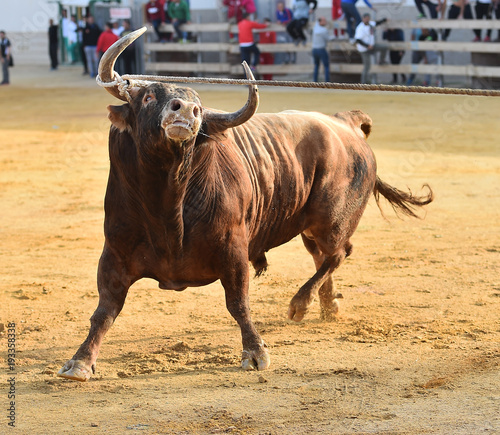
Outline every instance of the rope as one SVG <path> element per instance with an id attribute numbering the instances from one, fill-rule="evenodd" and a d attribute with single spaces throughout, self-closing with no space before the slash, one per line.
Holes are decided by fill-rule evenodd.
<path id="1" fill-rule="evenodd" d="M 148 85 L 148 81 L 133 79 L 126 79 L 122 78 L 119 74 L 114 71 L 113 81 L 107 82 L 103 82 L 99 74 L 96 77 L 96 81 L 98 85 L 102 87 L 107 88 L 117 87 L 119 92 L 120 96 L 124 97 L 130 103 L 132 99 L 128 91 L 129 88 L 138 86 L 140 87 L 144 87 Z M 136 77 L 141 77 L 140 75 Z"/>
<path id="2" fill-rule="evenodd" d="M 128 82 L 139 81 L 142 85 L 146 82 L 163 82 L 186 83 L 220 84 L 241 85 L 245 85 L 254 84 L 260 86 L 291 87 L 321 89 L 353 90 L 370 91 L 380 91 L 414 93 L 443 94 L 477 96 L 500 96 L 500 90 L 470 89 L 465 88 L 433 87 L 413 86 L 370 84 L 344 83 L 318 82 L 282 81 L 251 80 L 241 79 L 211 78 L 168 76 L 144 75 L 125 75 L 119 79 Z M 113 82 L 104 84 L 98 83 L 102 86 L 116 86 L 117 80 Z M 131 82 L 129 86 L 134 86 Z M 118 76 L 115 72 L 115 77 Z"/>
<path id="3" fill-rule="evenodd" d="M 130 82 L 128 80 L 124 80 L 119 74 L 114 71 L 114 77 L 113 75 L 114 80 L 109 82 L 103 82 L 99 74 L 96 77 L 96 81 L 99 86 L 106 88 L 117 87 L 120 95 L 126 98 L 128 102 L 131 102 L 131 98 L 127 88 L 130 86 Z"/>

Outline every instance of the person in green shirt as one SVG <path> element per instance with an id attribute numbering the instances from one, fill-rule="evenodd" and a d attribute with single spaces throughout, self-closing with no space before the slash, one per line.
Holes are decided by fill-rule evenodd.
<path id="1" fill-rule="evenodd" d="M 187 42 L 187 32 L 180 31 L 180 26 L 186 23 L 190 23 L 191 17 L 188 3 L 184 0 L 171 0 L 168 6 L 168 13 L 170 17 L 179 41 L 183 42 Z"/>

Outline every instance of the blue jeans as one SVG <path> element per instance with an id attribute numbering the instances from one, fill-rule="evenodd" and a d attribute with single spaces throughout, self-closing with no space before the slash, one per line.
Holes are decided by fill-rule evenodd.
<path id="1" fill-rule="evenodd" d="M 154 19 L 156 20 L 152 20 L 152 24 L 155 32 L 158 38 L 158 40 L 161 40 L 161 34 L 159 28 L 161 26 L 161 22 L 162 23 L 160 19 Z"/>
<path id="2" fill-rule="evenodd" d="M 314 66 L 313 81 L 318 83 L 318 79 L 320 62 L 323 64 L 324 68 L 325 78 L 325 82 L 330 82 L 329 61 L 329 57 L 327 52 L 325 48 L 320 48 L 318 49 L 313 49 L 312 52 L 314 62 Z"/>
<path id="3" fill-rule="evenodd" d="M 98 70 L 98 66 L 99 62 L 98 55 L 96 50 L 97 46 L 85 46 L 84 49 L 87 61 L 87 68 L 91 77 L 96 77 Z"/>
<path id="4" fill-rule="evenodd" d="M 255 43 L 253 45 L 249 46 L 240 46 L 241 62 L 246 61 L 249 66 L 253 66 L 253 67 L 257 66 L 259 62 L 260 52 L 260 51 Z M 253 53 L 253 62 L 251 62 L 251 57 Z"/>
<path id="5" fill-rule="evenodd" d="M 347 31 L 349 38 L 354 38 L 356 28 L 361 21 L 361 17 L 354 3 L 349 3 L 341 2 L 341 8 L 344 13 L 347 24 Z M 354 25 L 353 27 L 352 21 L 354 21 Z"/>
<path id="6" fill-rule="evenodd" d="M 177 19 L 176 21 L 172 20 L 172 23 L 176 33 L 179 40 L 183 39 L 187 39 L 187 32 L 183 32 L 179 27 L 187 22 L 186 20 Z"/>

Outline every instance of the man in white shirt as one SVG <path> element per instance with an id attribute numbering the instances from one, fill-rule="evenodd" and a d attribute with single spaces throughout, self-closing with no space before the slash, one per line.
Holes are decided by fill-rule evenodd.
<path id="1" fill-rule="evenodd" d="M 375 52 L 380 52 L 380 64 L 384 64 L 386 55 L 388 48 L 386 44 L 381 44 L 375 43 L 375 27 L 380 24 L 385 23 L 387 19 L 383 19 L 379 21 L 370 21 L 370 14 L 367 13 L 362 16 L 362 22 L 357 27 L 355 33 L 355 38 L 357 49 L 361 56 L 364 68 L 361 77 L 361 83 L 369 83 L 369 74 L 371 66 L 371 57 Z"/>
<path id="2" fill-rule="evenodd" d="M 76 22 L 76 16 L 71 16 L 71 20 L 67 23 L 67 37 L 69 54 L 71 55 L 71 62 L 72 64 L 76 63 L 79 59 L 79 55 L 78 54 L 79 50 L 78 45 L 78 36 L 77 32 L 78 26 Z"/>

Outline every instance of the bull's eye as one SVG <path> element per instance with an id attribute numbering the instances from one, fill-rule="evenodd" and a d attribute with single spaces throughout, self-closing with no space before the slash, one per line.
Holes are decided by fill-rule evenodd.
<path id="1" fill-rule="evenodd" d="M 147 96 L 146 94 L 143 100 L 144 105 L 145 104 L 149 103 L 155 99 L 154 97 L 155 96 L 151 94 L 147 94 Z"/>

